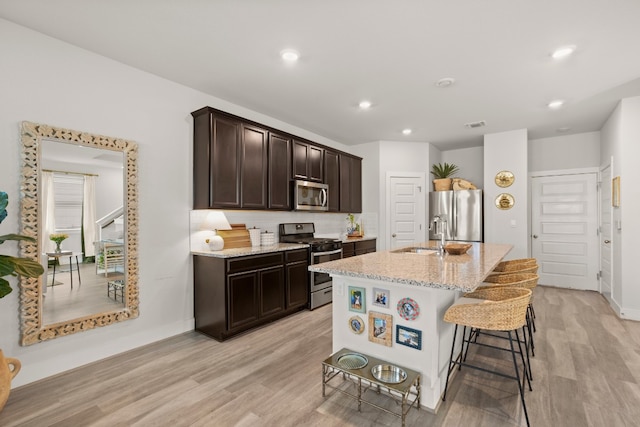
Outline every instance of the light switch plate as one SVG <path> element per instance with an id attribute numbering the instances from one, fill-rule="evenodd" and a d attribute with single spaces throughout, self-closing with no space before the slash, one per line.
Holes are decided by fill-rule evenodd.
<path id="1" fill-rule="evenodd" d="M 334 285 L 334 290 L 337 296 L 342 296 L 344 295 L 344 285 L 341 283 L 339 283 Z"/>

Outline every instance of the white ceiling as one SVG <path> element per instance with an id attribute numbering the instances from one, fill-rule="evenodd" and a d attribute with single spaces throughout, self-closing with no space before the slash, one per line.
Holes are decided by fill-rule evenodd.
<path id="1" fill-rule="evenodd" d="M 599 130 L 619 99 L 640 94 L 640 0 L 329 0 L 312 2 L 303 0 L 57 0 L 0 0 L 0 17 L 121 62 L 349 145 L 380 140 L 430 142 L 443 149 L 482 145 L 482 134 L 527 128 L 530 139 Z M 560 62 L 549 57 L 554 48 L 571 43 L 579 47 L 573 56 Z M 295 48 L 302 56 L 295 66 L 284 65 L 278 54 L 283 48 Z M 545 104 L 556 98 L 567 100 L 565 107 L 551 112 Z M 434 85 L 443 77 L 453 77 L 457 82 L 445 90 Z M 463 124 L 481 120 L 488 122 L 484 128 L 466 129 Z M 360 111 L 356 105 L 365 98 L 374 104 L 369 111 Z M 410 137 L 400 133 L 405 127 L 414 129 Z M 557 132 L 564 127 L 572 128 L 566 133 Z"/>

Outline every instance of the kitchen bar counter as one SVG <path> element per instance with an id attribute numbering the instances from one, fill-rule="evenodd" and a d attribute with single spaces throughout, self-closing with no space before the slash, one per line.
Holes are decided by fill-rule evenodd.
<path id="1" fill-rule="evenodd" d="M 348 348 L 418 371 L 422 376 L 421 399 L 423 407 L 433 412 L 437 411 L 446 380 L 446 374 L 453 336 L 453 325 L 443 321 L 444 313 L 462 293 L 475 289 L 511 249 L 511 245 L 474 243 L 465 255 L 398 253 L 387 251 L 371 253 L 355 257 L 312 265 L 309 270 L 329 273 L 333 278 L 332 330 L 333 352 Z M 406 334 L 399 340 L 397 326 L 414 334 L 411 345 L 406 345 Z M 413 308 L 409 316 L 402 310 L 406 301 L 412 302 Z M 352 307 L 351 294 L 360 296 L 360 307 Z M 384 304 L 374 297 L 384 291 L 388 297 Z M 437 242 L 426 242 L 414 246 L 421 247 L 435 247 Z M 354 324 L 363 326 L 358 332 L 351 328 Z"/>
<path id="2" fill-rule="evenodd" d="M 390 251 L 383 251 L 350 258 L 317 264 L 310 267 L 310 271 L 324 272 L 329 274 L 384 281 L 407 285 L 456 290 L 468 292 L 473 290 L 502 259 L 511 249 L 511 245 L 474 243 L 465 255 L 448 255 L 440 256 L 436 254 L 396 253 Z M 437 247 L 437 242 L 431 241 L 414 246 L 425 247 Z"/>
<path id="3" fill-rule="evenodd" d="M 194 255 L 222 258 L 229 258 L 278 252 L 289 251 L 291 250 L 308 248 L 310 246 L 306 244 L 284 243 L 278 243 L 276 244 L 267 246 L 245 247 L 225 249 L 218 251 L 192 251 L 191 253 Z"/>

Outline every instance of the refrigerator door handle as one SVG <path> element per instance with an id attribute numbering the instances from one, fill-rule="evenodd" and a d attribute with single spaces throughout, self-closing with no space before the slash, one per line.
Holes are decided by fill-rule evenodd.
<path id="1" fill-rule="evenodd" d="M 451 235 L 452 240 L 457 240 L 457 223 L 458 219 L 457 210 L 457 204 L 455 196 L 455 192 L 452 198 L 452 214 L 450 219 L 451 221 L 450 225 Z"/>

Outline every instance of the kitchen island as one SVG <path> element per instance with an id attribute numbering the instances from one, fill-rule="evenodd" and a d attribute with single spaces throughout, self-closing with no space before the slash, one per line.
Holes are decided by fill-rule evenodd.
<path id="1" fill-rule="evenodd" d="M 438 254 L 430 251 L 419 253 L 391 251 L 383 251 L 310 266 L 308 270 L 329 273 L 333 279 L 333 352 L 347 348 L 401 365 L 420 372 L 422 377 L 422 405 L 429 410 L 436 412 L 444 388 L 453 335 L 453 325 L 446 323 L 442 320 L 446 310 L 462 293 L 474 290 L 511 249 L 512 245 L 473 243 L 471 248 L 463 255 Z M 436 247 L 438 242 L 426 242 L 416 246 L 425 247 Z"/>

